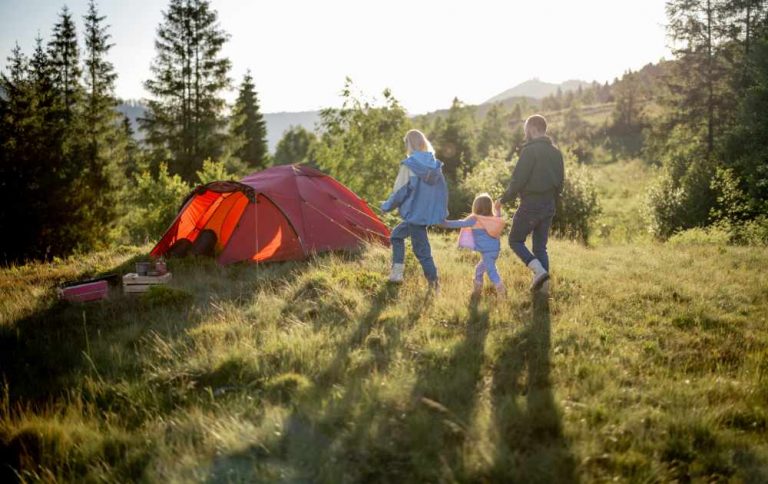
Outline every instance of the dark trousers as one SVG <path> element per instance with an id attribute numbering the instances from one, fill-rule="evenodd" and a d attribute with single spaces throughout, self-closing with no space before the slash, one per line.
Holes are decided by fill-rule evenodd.
<path id="1" fill-rule="evenodd" d="M 555 199 L 533 201 L 523 199 L 518 209 L 513 217 L 512 226 L 509 236 L 509 243 L 510 247 L 526 266 L 534 259 L 538 259 L 544 268 L 549 272 L 549 262 L 547 250 L 547 244 L 549 232 L 555 211 Z M 533 253 L 526 247 L 525 243 L 529 234 L 532 234 L 532 245 Z"/>

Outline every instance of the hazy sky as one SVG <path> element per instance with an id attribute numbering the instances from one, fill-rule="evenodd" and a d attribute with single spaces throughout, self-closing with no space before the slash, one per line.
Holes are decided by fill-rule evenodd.
<path id="1" fill-rule="evenodd" d="M 533 76 L 552 83 L 572 79 L 607 81 L 629 68 L 635 69 L 668 55 L 664 30 L 664 0 L 569 0 L 529 1 L 335 0 L 212 0 L 212 4 L 219 13 L 221 26 L 232 35 L 224 50 L 233 62 L 232 78 L 237 82 L 248 67 L 252 69 L 264 112 L 310 110 L 336 104 L 346 75 L 366 94 L 377 95 L 387 86 L 410 112 L 417 113 L 447 107 L 454 95 L 469 103 L 479 103 Z M 115 45 L 110 56 L 118 71 L 117 95 L 126 99 L 146 96 L 141 83 L 148 77 L 156 29 L 168 2 L 159 0 L 99 0 L 98 7 L 107 17 Z M 66 3 L 76 16 L 80 29 L 88 0 L 0 0 L 0 57 L 8 56 L 16 40 L 28 54 L 38 32 L 47 39 L 61 7 Z"/>

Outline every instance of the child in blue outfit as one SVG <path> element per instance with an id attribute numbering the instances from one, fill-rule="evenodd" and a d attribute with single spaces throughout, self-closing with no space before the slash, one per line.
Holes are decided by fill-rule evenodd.
<path id="1" fill-rule="evenodd" d="M 392 230 L 390 238 L 393 262 L 390 277 L 390 282 L 403 282 L 405 251 L 405 239 L 410 236 L 413 250 L 431 287 L 438 288 L 438 273 L 432 257 L 427 231 L 429 225 L 441 224 L 448 215 L 448 197 L 447 186 L 442 171 L 443 163 L 435 158 L 434 150 L 425 135 L 417 130 L 409 130 L 404 139 L 408 156 L 402 163 L 391 194 L 381 206 L 381 211 L 388 212 L 397 208 L 403 221 Z"/>
<path id="2" fill-rule="evenodd" d="M 443 226 L 449 228 L 460 228 L 464 231 L 470 231 L 469 243 L 460 235 L 460 246 L 472 249 L 480 253 L 481 259 L 475 267 L 474 294 L 479 295 L 482 290 L 484 274 L 486 274 L 495 286 L 497 295 L 502 296 L 506 294 L 506 290 L 496 267 L 496 262 L 500 252 L 500 239 L 504 226 L 501 210 L 501 203 L 492 201 L 490 195 L 484 193 L 476 196 L 473 202 L 471 215 L 463 220 L 444 220 Z"/>

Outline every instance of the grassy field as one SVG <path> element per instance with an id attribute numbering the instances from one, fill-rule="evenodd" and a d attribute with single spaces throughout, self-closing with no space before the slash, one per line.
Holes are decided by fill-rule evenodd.
<path id="1" fill-rule="evenodd" d="M 601 213 L 594 222 L 593 242 L 597 244 L 605 243 L 614 244 L 621 244 L 651 240 L 644 211 L 646 193 L 655 170 L 639 159 L 620 162 L 599 163 L 589 166 L 597 191 L 601 209 Z"/>
<path id="2" fill-rule="evenodd" d="M 359 254 L 322 256 L 305 263 L 219 267 L 206 259 L 171 263 L 175 281 L 169 290 L 134 298 L 118 295 L 105 302 L 80 306 L 56 304 L 51 289 L 61 280 L 108 270 L 125 270 L 147 248 L 118 250 L 45 265 L 33 264 L 0 272 L 0 365 L 4 380 L 0 411 L 0 482 L 16 479 L 54 481 L 289 482 L 520 482 L 718 480 L 765 482 L 768 478 L 768 282 L 766 249 L 706 246 L 609 245 L 594 249 L 563 241 L 552 243 L 554 274 L 550 299 L 528 294 L 526 270 L 505 250 L 499 267 L 511 293 L 503 302 L 486 293 L 478 302 L 470 299 L 470 275 L 475 257 L 453 249 L 453 238 L 436 237 L 434 245 L 443 285 L 439 297 L 431 298 L 412 258 L 408 260 L 407 281 L 402 287 L 385 284 L 388 250 L 374 247 Z"/>

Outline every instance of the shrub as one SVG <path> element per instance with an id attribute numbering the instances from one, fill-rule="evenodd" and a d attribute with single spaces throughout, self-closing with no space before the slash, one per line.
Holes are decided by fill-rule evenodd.
<path id="1" fill-rule="evenodd" d="M 715 174 L 714 164 L 707 161 L 697 161 L 681 167 L 681 162 L 666 166 L 657 180 L 649 189 L 647 196 L 647 213 L 650 223 L 650 231 L 659 238 L 666 239 L 676 232 L 696 227 L 704 227 L 709 223 L 711 210 L 715 207 L 716 194 L 712 187 L 711 181 Z"/>
<path id="2" fill-rule="evenodd" d="M 232 180 L 240 178 L 233 172 L 232 167 L 221 161 L 217 162 L 213 161 L 210 158 L 203 161 L 202 169 L 196 172 L 196 176 L 201 184 L 206 184 L 213 181 L 224 180 Z"/>
<path id="3" fill-rule="evenodd" d="M 566 178 L 562 195 L 558 201 L 557 210 L 553 224 L 553 232 L 559 236 L 579 240 L 585 243 L 590 234 L 591 222 L 599 212 L 599 206 L 597 200 L 597 192 L 590 176 L 586 169 L 574 163 L 566 163 Z M 464 180 L 461 186 L 469 198 L 480 192 L 489 192 L 493 198 L 497 198 L 501 196 L 509 182 L 514 165 L 505 159 L 504 152 L 500 149 L 492 149 L 488 156 L 477 164 Z"/>
<path id="4" fill-rule="evenodd" d="M 597 198 L 597 192 L 592 179 L 585 167 L 571 163 L 566 163 L 566 176 L 563 191 L 557 202 L 556 214 L 553 221 L 553 233 L 559 236 L 577 240 L 586 243 L 591 232 L 591 224 L 595 217 L 600 213 L 600 209 Z"/>
<path id="5" fill-rule="evenodd" d="M 394 179 L 399 169 L 399 162 L 406 157 L 403 141 L 403 137 L 411 124 L 406 112 L 388 89 L 384 91 L 381 105 L 354 95 L 351 81 L 348 78 L 343 92 L 343 103 L 340 109 L 329 108 L 321 112 L 320 130 L 323 133 L 313 152 L 319 167 L 336 178 L 373 207 L 377 207 L 390 193 Z"/>
<path id="6" fill-rule="evenodd" d="M 140 243 L 157 239 L 169 226 L 180 207 L 181 202 L 191 189 L 178 175 L 170 175 L 166 164 L 162 163 L 159 167 L 155 177 L 148 170 L 134 176 L 133 182 L 128 186 L 127 201 L 128 208 L 124 219 L 123 226 L 131 242 Z"/>
<path id="7" fill-rule="evenodd" d="M 495 199 L 500 198 L 507 186 L 511 177 L 513 164 L 506 159 L 505 152 L 502 148 L 497 147 L 491 149 L 486 157 L 477 163 L 472 170 L 464 179 L 461 185 L 462 190 L 466 193 L 470 200 L 478 193 L 487 192 Z"/>

